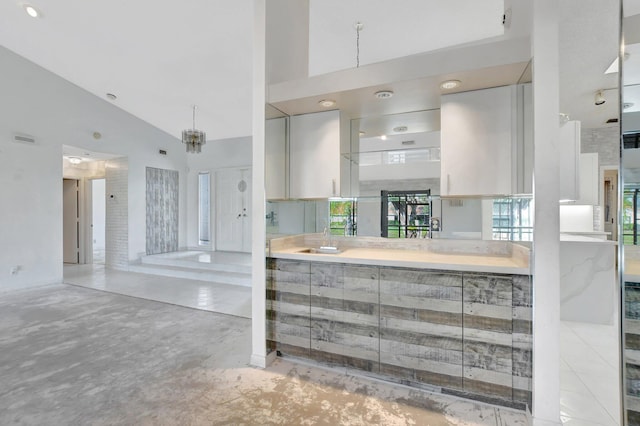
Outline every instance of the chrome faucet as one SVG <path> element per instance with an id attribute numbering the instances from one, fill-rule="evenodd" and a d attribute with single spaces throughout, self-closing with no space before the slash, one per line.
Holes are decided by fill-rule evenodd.
<path id="1" fill-rule="evenodd" d="M 332 247 L 331 234 L 329 227 L 325 226 L 325 227 L 323 231 L 323 241 L 322 246 L 327 247 Z"/>

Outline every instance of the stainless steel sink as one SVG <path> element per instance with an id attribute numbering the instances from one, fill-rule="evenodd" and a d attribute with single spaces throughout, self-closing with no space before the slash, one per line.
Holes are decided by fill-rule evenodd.
<path id="1" fill-rule="evenodd" d="M 331 247 L 323 246 L 319 248 L 309 248 L 298 250 L 297 253 L 322 254 L 338 254 L 342 252 L 341 250 L 336 247 Z"/>

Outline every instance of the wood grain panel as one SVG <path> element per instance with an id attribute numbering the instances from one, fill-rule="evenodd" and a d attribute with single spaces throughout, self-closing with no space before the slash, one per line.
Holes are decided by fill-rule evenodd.
<path id="1" fill-rule="evenodd" d="M 310 292 L 311 358 L 320 362 L 374 372 L 379 372 L 379 312 L 378 289 L 379 273 L 377 267 L 324 263 L 311 263 Z"/>
<path id="2" fill-rule="evenodd" d="M 267 332 L 267 347 L 271 350 L 277 350 L 282 354 L 308 358 L 310 354 L 310 320 L 309 316 L 310 308 L 310 266 L 308 262 L 274 259 L 269 259 L 267 263 L 266 284 L 267 290 L 266 299 Z"/>

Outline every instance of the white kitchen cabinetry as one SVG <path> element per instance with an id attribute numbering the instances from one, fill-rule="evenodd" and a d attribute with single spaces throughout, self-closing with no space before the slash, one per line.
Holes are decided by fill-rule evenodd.
<path id="1" fill-rule="evenodd" d="M 559 143 L 559 163 L 560 201 L 577 200 L 580 196 L 580 152 L 581 148 L 580 137 L 580 121 L 568 121 L 560 126 Z"/>
<path id="2" fill-rule="evenodd" d="M 265 183 L 266 199 L 270 200 L 277 199 L 285 199 L 287 195 L 286 192 L 286 186 L 288 170 L 287 163 L 287 130 L 288 118 L 284 117 L 266 120 L 265 127 Z"/>
<path id="3" fill-rule="evenodd" d="M 518 85 L 493 88 L 441 96 L 441 196 L 505 195 L 531 192 L 531 169 L 532 145 L 530 112 L 531 94 L 530 85 Z"/>
<path id="4" fill-rule="evenodd" d="M 349 160 L 344 160 L 341 154 L 349 152 L 349 121 L 342 117 L 339 110 L 324 112 L 292 116 L 290 120 L 290 141 L 289 158 L 290 162 L 289 193 L 290 198 L 297 199 L 326 198 L 348 195 L 349 173 L 348 168 Z"/>
<path id="5" fill-rule="evenodd" d="M 575 204 L 588 205 L 599 205 L 598 187 L 599 178 L 598 153 L 585 153 L 580 155 L 580 163 L 579 167 L 580 171 L 579 176 L 579 198 Z"/>

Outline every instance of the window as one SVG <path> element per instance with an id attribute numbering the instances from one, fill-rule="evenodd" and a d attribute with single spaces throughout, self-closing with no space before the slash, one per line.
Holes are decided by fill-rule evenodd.
<path id="1" fill-rule="evenodd" d="M 431 201 L 430 190 L 424 190 L 420 191 L 381 191 L 381 236 L 389 238 L 426 238 L 431 236 L 430 230 L 431 212 Z"/>
<path id="2" fill-rule="evenodd" d="M 210 176 L 209 172 L 201 172 L 198 176 L 198 192 L 199 214 L 199 244 L 204 245 L 210 244 L 210 198 Z"/>
<path id="3" fill-rule="evenodd" d="M 330 231 L 332 235 L 345 235 L 354 236 L 356 235 L 357 227 L 356 222 L 357 204 L 356 200 L 342 200 L 338 201 L 330 201 L 329 208 Z"/>
<path id="4" fill-rule="evenodd" d="M 532 200 L 528 198 L 511 198 L 509 199 L 497 199 L 493 201 L 493 213 L 492 217 L 493 223 L 493 239 L 498 240 L 521 241 L 532 241 L 533 225 L 533 209 L 531 208 Z"/>

